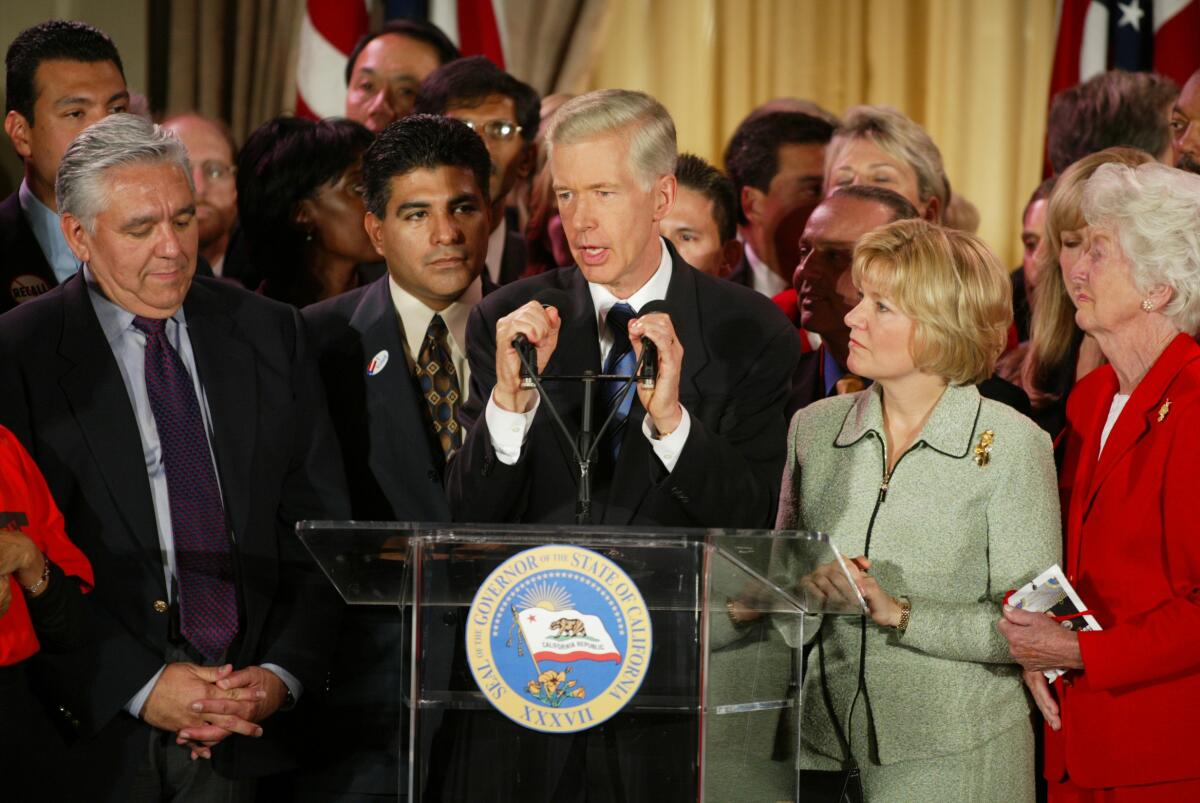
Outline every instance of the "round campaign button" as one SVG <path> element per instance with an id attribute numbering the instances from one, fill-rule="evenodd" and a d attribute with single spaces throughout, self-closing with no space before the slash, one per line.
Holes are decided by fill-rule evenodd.
<path id="1" fill-rule="evenodd" d="M 31 274 L 23 274 L 14 278 L 10 283 L 10 295 L 14 302 L 18 304 L 23 303 L 45 293 L 50 289 L 50 285 L 41 277 Z"/>
<path id="2" fill-rule="evenodd" d="M 652 645 L 651 623 L 645 601 L 630 577 L 615 563 L 597 552 L 571 545 L 545 545 L 520 552 L 504 562 L 481 584 L 470 607 L 466 636 L 468 659 L 474 679 L 492 706 L 519 725 L 546 733 L 579 732 L 600 724 L 618 713 L 636 694 L 649 667 Z"/>

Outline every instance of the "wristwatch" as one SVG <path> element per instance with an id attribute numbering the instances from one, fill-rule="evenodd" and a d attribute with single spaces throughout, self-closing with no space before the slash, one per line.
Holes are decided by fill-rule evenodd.
<path id="1" fill-rule="evenodd" d="M 909 599 L 905 597 L 901 597 L 897 599 L 901 609 L 900 621 L 896 626 L 897 632 L 901 634 L 905 632 L 910 620 L 911 607 L 911 603 Z"/>

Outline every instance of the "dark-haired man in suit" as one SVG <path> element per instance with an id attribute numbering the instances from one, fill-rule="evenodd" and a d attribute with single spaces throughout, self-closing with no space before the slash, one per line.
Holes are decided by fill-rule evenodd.
<path id="1" fill-rule="evenodd" d="M 785 110 L 772 111 L 756 110 L 738 126 L 725 150 L 725 166 L 736 190 L 739 232 L 745 247 L 744 259 L 727 278 L 771 297 L 786 289 L 799 258 L 796 244 L 809 216 L 822 197 L 825 148 L 834 133 L 834 123 L 813 109 L 813 113 Z"/>
<path id="2" fill-rule="evenodd" d="M 109 114 L 128 111 L 129 101 L 121 59 L 111 39 L 104 32 L 78 21 L 50 20 L 24 30 L 10 43 L 6 56 L 6 114 L 3 127 L 24 164 L 25 176 L 18 190 L 0 203 L 0 313 L 39 295 L 74 275 L 79 266 L 60 229 L 54 186 L 59 163 L 66 148 L 80 131 Z"/>
<path id="3" fill-rule="evenodd" d="M 85 601 L 91 643 L 78 652 L 46 660 L 36 673 L 79 737 L 69 758 L 71 799 L 106 800 L 245 799 L 255 791 L 253 779 L 287 769 L 292 761 L 282 739 L 288 728 L 275 717 L 322 683 L 337 621 L 335 598 L 293 530 L 298 519 L 344 519 L 350 514 L 323 396 L 298 312 L 214 280 L 193 280 L 199 241 L 186 152 L 177 139 L 139 116 L 112 114 L 78 135 L 61 160 L 56 185 L 64 235 L 83 269 L 56 289 L 0 317 L 0 422 L 18 436 L 41 468 L 73 539 L 94 565 L 96 585 Z"/>
<path id="4" fill-rule="evenodd" d="M 469 391 L 466 337 L 467 319 L 479 298 L 490 223 L 488 194 L 489 158 L 483 143 L 462 121 L 417 113 L 386 128 L 363 155 L 363 175 L 367 210 L 365 226 L 372 243 L 387 263 L 388 275 L 366 286 L 305 309 L 303 315 L 311 325 L 349 483 L 355 520 L 448 522 L 450 510 L 443 487 L 444 466 L 464 438 L 457 414 Z M 317 799 L 334 799 L 336 795 L 371 794 L 383 798 L 396 794 L 400 745 L 395 738 L 400 717 L 403 630 L 399 612 L 391 607 L 348 610 L 336 655 L 323 731 L 348 734 L 335 745 L 315 743 L 313 778 L 306 785 L 318 788 Z M 445 662 L 427 649 L 422 660 L 428 672 Z"/>

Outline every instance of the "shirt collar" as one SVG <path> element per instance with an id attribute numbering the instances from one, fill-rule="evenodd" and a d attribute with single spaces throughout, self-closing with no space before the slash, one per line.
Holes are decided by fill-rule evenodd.
<path id="1" fill-rule="evenodd" d="M 981 405 L 981 397 L 975 385 L 952 385 L 947 386 L 914 444 L 923 442 L 928 446 L 951 457 L 964 457 L 971 448 Z M 835 445 L 839 447 L 851 446 L 872 431 L 883 443 L 882 388 L 876 382 L 872 387 L 859 393 L 854 404 L 847 413 L 840 431 L 835 440 Z"/>
<path id="2" fill-rule="evenodd" d="M 507 220 L 502 215 L 500 223 L 492 232 L 489 237 L 485 266 L 490 279 L 495 284 L 499 284 L 505 247 L 507 231 Z"/>
<path id="3" fill-rule="evenodd" d="M 403 288 L 389 275 L 388 279 L 390 295 L 395 309 L 400 318 L 410 355 L 415 359 L 419 353 L 425 334 L 434 315 L 439 313 L 446 325 L 452 343 L 448 344 L 452 350 L 456 347 L 460 353 L 465 354 L 467 320 L 472 309 L 482 297 L 482 280 L 479 276 L 469 285 L 459 298 L 442 311 L 436 312 Z"/>
<path id="4" fill-rule="evenodd" d="M 666 299 L 673 268 L 671 257 L 664 240 L 660 237 L 661 256 L 658 269 L 646 283 L 627 299 L 619 299 L 604 286 L 588 282 L 588 287 L 597 316 L 598 330 L 602 335 L 606 331 L 604 325 L 608 311 L 616 304 L 623 301 L 631 306 L 636 313 L 649 302 Z"/>
<path id="5" fill-rule="evenodd" d="M 107 342 L 113 344 L 132 328 L 135 315 L 112 301 L 105 295 L 94 278 L 89 267 L 85 264 L 82 269 L 83 275 L 93 307 Z M 182 305 L 170 318 L 179 326 L 187 326 Z"/>
<path id="6" fill-rule="evenodd" d="M 759 258 L 750 244 L 746 242 L 744 246 L 746 257 L 751 269 L 753 289 L 768 296 L 773 296 L 787 289 L 790 285 Z"/>
<path id="7" fill-rule="evenodd" d="M 63 282 L 78 271 L 79 265 L 62 232 L 59 215 L 39 200 L 29 188 L 27 182 L 23 180 L 18 191 L 18 202 L 41 250 L 59 283 Z"/>
<path id="8" fill-rule="evenodd" d="M 833 389 L 837 382 L 845 373 L 841 366 L 839 365 L 829 349 L 823 345 L 820 350 L 823 356 L 823 375 L 825 396 L 828 396 L 832 394 Z"/>

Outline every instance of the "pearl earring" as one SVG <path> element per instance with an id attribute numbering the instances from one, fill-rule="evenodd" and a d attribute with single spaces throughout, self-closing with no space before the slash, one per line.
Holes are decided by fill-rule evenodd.
<path id="1" fill-rule="evenodd" d="M 1142 309 L 1146 312 L 1152 312 L 1154 309 L 1154 304 L 1148 297 L 1141 302 Z"/>

